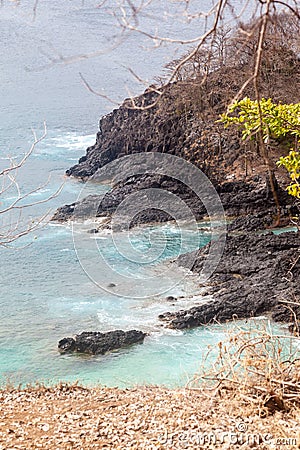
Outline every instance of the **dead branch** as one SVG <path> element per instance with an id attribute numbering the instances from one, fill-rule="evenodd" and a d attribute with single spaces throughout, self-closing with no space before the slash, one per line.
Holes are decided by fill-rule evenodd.
<path id="1" fill-rule="evenodd" d="M 35 201 L 30 201 L 30 197 L 44 188 L 49 184 L 49 179 L 41 185 L 22 194 L 18 181 L 18 172 L 28 161 L 28 159 L 33 152 L 36 146 L 46 137 L 47 133 L 46 125 L 44 122 L 44 129 L 43 134 L 38 138 L 33 130 L 34 140 L 30 148 L 21 159 L 17 163 L 13 158 L 9 157 L 10 165 L 0 171 L 0 180 L 2 187 L 0 190 L 0 197 L 4 198 L 4 194 L 14 191 L 15 193 L 14 197 L 10 203 L 0 209 L 0 216 L 2 220 L 2 225 L 0 235 L 0 246 L 8 247 L 14 242 L 24 236 L 36 230 L 48 222 L 45 221 L 49 216 L 49 211 L 34 219 L 23 219 L 22 214 L 25 209 L 33 208 L 38 205 L 46 203 L 59 195 L 63 188 L 63 184 L 53 193 L 44 199 Z"/>

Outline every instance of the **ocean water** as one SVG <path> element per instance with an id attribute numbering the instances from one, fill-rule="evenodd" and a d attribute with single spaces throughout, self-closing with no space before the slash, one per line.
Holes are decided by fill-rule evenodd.
<path id="1" fill-rule="evenodd" d="M 131 232 L 131 244 L 141 253 L 146 252 L 153 239 L 156 245 L 162 244 L 163 251 L 157 261 L 148 268 L 138 264 L 129 265 L 116 250 L 109 234 L 89 235 L 85 225 L 76 229 L 76 249 L 74 245 L 74 231 L 70 225 L 47 224 L 17 241 L 12 248 L 1 247 L 0 322 L 0 383 L 12 382 L 25 384 L 33 381 L 55 382 L 60 380 L 79 381 L 86 384 L 102 383 L 107 385 L 130 386 L 141 383 L 163 384 L 169 386 L 184 385 L 198 369 L 209 345 L 213 346 L 225 337 L 226 327 L 216 325 L 183 332 L 164 329 L 156 318 L 162 312 L 187 307 L 204 302 L 196 277 L 169 268 L 168 261 L 181 253 L 197 248 L 210 240 L 210 232 L 189 230 L 188 226 L 179 231 L 175 225 L 144 227 Z M 166 45 L 154 51 L 141 34 L 133 33 L 123 36 L 114 21 L 112 4 L 106 1 L 102 8 L 96 8 L 99 2 L 87 1 L 60 2 L 56 0 L 39 2 L 35 19 L 32 8 L 34 3 L 28 0 L 19 3 L 4 1 L 0 9 L 0 30 L 2 46 L 0 57 L 0 170 L 8 166 L 10 160 L 17 161 L 33 144 L 33 129 L 38 136 L 43 135 L 43 121 L 47 123 L 47 135 L 37 146 L 25 166 L 17 172 L 18 187 L 23 194 L 30 193 L 26 201 L 35 205 L 22 211 L 21 216 L 0 215 L 2 231 L 17 220 L 24 224 L 44 215 L 50 217 L 58 206 L 75 201 L 84 185 L 79 181 L 64 178 L 65 170 L 76 162 L 88 146 L 94 144 L 100 116 L 110 111 L 111 103 L 90 93 L 82 84 L 79 71 L 96 90 L 101 90 L 117 101 L 142 90 L 127 68 L 131 67 L 140 76 L 151 82 L 170 58 L 179 54 L 177 49 Z M 84 331 L 105 331 L 116 328 L 146 330 L 149 334 L 143 344 L 101 356 L 60 355 L 56 348 L 59 339 Z M 123 297 L 109 288 L 110 278 L 102 277 L 102 288 L 92 281 L 81 265 L 80 259 L 86 258 L 92 266 L 99 268 L 99 246 L 115 270 L 129 277 L 133 274 L 145 280 L 142 298 Z M 167 31 L 171 37 L 180 32 L 187 39 L 194 36 L 195 29 L 172 15 L 178 6 L 172 2 L 153 2 L 149 14 L 142 15 L 142 24 L 154 31 Z M 1 209 L 15 201 L 18 191 L 14 184 L 1 195 Z M 163 270 L 167 270 L 166 285 L 160 285 L 160 295 L 153 295 L 156 286 Z M 104 192 L 109 187 L 92 185 L 85 189 L 85 193 Z M 174 295 L 179 299 L 174 305 L 165 300 L 166 295 Z M 48 202 L 42 203 L 63 185 L 62 191 Z M 160 9 L 165 6 L 167 12 L 162 18 Z M 61 54 L 68 59 L 67 63 L 62 63 Z M 120 234 L 118 238 L 125 241 L 125 235 Z M 185 238 L 182 247 L 182 232 Z"/>

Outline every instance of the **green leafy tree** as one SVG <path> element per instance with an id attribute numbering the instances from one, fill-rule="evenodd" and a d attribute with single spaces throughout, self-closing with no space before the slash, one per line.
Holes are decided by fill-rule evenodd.
<path id="1" fill-rule="evenodd" d="M 299 182 L 300 174 L 300 155 L 298 151 L 291 150 L 288 156 L 284 157 L 281 157 L 277 163 L 280 166 L 284 166 L 288 170 L 291 180 L 291 184 L 287 187 L 288 193 L 300 199 L 300 186 Z"/>
<path id="2" fill-rule="evenodd" d="M 290 104 L 273 103 L 271 99 L 267 99 L 263 98 L 259 101 L 245 97 L 243 100 L 233 102 L 229 107 L 227 112 L 221 115 L 220 121 L 224 123 L 225 127 L 233 125 L 238 126 L 242 131 L 242 137 L 244 140 L 254 138 L 261 134 L 264 144 L 269 145 L 272 140 L 281 140 L 286 137 L 290 142 L 291 148 L 289 154 L 281 157 L 277 163 L 278 166 L 284 166 L 287 170 L 290 176 L 291 182 L 287 188 L 288 193 L 296 197 L 300 198 L 300 155 L 298 150 L 300 138 L 300 103 Z"/>

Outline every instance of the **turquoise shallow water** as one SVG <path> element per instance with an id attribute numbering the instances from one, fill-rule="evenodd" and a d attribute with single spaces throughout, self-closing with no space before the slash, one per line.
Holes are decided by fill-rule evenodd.
<path id="1" fill-rule="evenodd" d="M 198 367 L 201 354 L 207 343 L 219 340 L 222 333 L 221 329 L 196 330 L 186 333 L 162 330 L 157 319 L 159 313 L 179 307 L 187 307 L 202 300 L 194 279 L 189 277 L 178 281 L 178 273 L 168 273 L 168 280 L 173 277 L 171 293 L 177 296 L 187 296 L 174 306 L 165 301 L 166 294 L 157 297 L 147 296 L 148 284 L 145 280 L 145 298 L 141 300 L 119 297 L 100 289 L 91 281 L 82 269 L 75 251 L 71 226 L 50 224 L 17 242 L 14 249 L 1 248 L 0 323 L 0 382 L 28 383 L 37 380 L 48 382 L 62 380 L 79 380 L 84 383 L 95 384 L 99 382 L 109 385 L 131 385 L 139 383 L 150 383 L 172 385 L 185 383 Z M 49 184 L 33 194 L 29 200 L 39 201 L 55 191 L 62 181 L 64 169 L 73 163 L 82 153 L 83 149 L 94 141 L 93 135 L 82 136 L 76 133 L 50 130 L 46 139 L 39 144 L 29 163 L 20 174 L 20 185 L 28 191 L 42 183 L 45 175 L 51 173 Z M 98 330 L 105 331 L 116 328 L 128 329 L 135 328 L 142 329 L 150 333 L 144 344 L 103 356 L 89 357 L 74 355 L 60 355 L 57 350 L 57 343 L 60 338 L 86 330 Z M 209 241 L 210 233 L 200 233 L 198 237 L 186 227 L 182 229 L 185 236 L 185 246 L 181 248 L 182 241 L 180 231 L 174 224 L 141 228 L 132 232 L 131 241 L 135 248 L 143 252 L 149 247 L 149 236 L 154 236 L 167 246 L 157 262 L 168 259 L 183 252 L 197 248 L 200 240 L 203 245 Z M 141 277 L 147 275 L 144 267 L 124 265 L 124 259 L 115 251 L 110 235 L 88 235 L 84 226 L 76 229 L 76 242 L 85 256 L 92 262 L 99 263 L 98 245 L 107 257 L 122 273 L 139 272 Z M 52 211 L 59 205 L 76 200 L 82 188 L 82 183 L 68 178 L 61 194 L 46 204 L 41 204 L 24 212 L 25 218 L 42 214 L 51 207 Z M 11 202 L 16 193 L 12 190 L 1 200 L 7 204 Z M 106 190 L 105 186 L 91 186 L 90 193 Z M 161 264 L 152 264 L 151 270 L 163 271 Z"/>
<path id="2" fill-rule="evenodd" d="M 78 379 L 87 383 L 119 384 L 124 385 L 145 382 L 175 384 L 187 379 L 185 374 L 193 372 L 197 366 L 200 348 L 205 346 L 204 342 L 216 334 L 215 339 L 219 339 L 219 331 L 207 330 L 199 342 L 200 331 L 185 334 L 169 331 L 162 331 L 157 318 L 158 314 L 174 307 L 164 300 L 164 296 L 139 300 L 115 296 L 99 289 L 87 276 L 79 264 L 73 244 L 71 229 L 66 226 L 55 226 L 49 225 L 35 234 L 35 239 L 29 236 L 22 240 L 22 244 L 32 243 L 24 248 L 1 250 L 1 259 L 6 261 L 1 270 L 2 279 L 0 304 L 2 315 L 0 330 L 0 362 L 2 383 L 9 378 L 13 381 L 26 383 L 35 379 L 41 380 Z M 57 343 L 60 338 L 85 330 L 108 330 L 117 328 L 127 329 L 136 328 L 151 332 L 144 344 L 101 357 L 61 356 L 57 351 Z M 175 285 L 171 293 L 191 296 L 194 292 L 194 280 Z M 98 264 L 98 256 L 94 246 L 88 247 L 88 240 L 92 243 L 92 237 L 82 232 L 83 244 L 90 258 Z M 121 270 L 126 271 L 118 254 L 114 255 L 114 250 L 108 237 L 101 245 L 107 245 L 106 251 Z M 146 229 L 137 233 L 136 243 L 143 247 L 145 245 Z M 174 254 L 177 254 L 175 228 L 171 226 L 165 230 L 170 233 L 174 242 Z M 194 301 L 201 301 L 201 297 L 194 299 L 190 298 L 181 300 L 180 304 L 189 306 Z M 167 248 L 166 258 L 172 254 L 172 249 Z M 145 281 L 145 293 L 148 287 Z M 174 281 L 178 282 L 174 273 Z"/>
<path id="3" fill-rule="evenodd" d="M 158 244 L 167 244 L 158 260 L 149 269 L 126 263 L 114 249 L 109 235 L 90 236 L 84 229 L 77 228 L 76 245 L 80 247 L 81 255 L 95 267 L 99 267 L 99 245 L 106 258 L 123 274 L 132 274 L 145 279 L 142 299 L 118 296 L 97 287 L 83 270 L 74 247 L 71 227 L 49 224 L 22 239 L 14 249 L 0 248 L 0 385 L 9 381 L 25 384 L 37 380 L 51 382 L 62 380 L 78 380 L 83 383 L 126 386 L 142 383 L 164 384 L 170 386 L 185 384 L 198 368 L 209 344 L 213 346 L 225 337 L 226 326 L 216 326 L 183 332 L 163 330 L 157 320 L 158 313 L 181 307 L 188 307 L 203 301 L 197 280 L 176 271 L 168 271 L 169 293 L 182 298 L 174 305 L 165 301 L 165 293 L 155 297 L 151 294 L 155 276 L 165 270 L 163 261 L 204 244 L 210 239 L 209 233 L 196 233 L 183 226 L 184 246 L 177 228 L 173 225 L 143 228 L 132 233 L 131 240 L 134 247 L 141 252 L 147 252 L 150 236 Z M 80 80 L 78 72 L 82 72 L 93 86 L 120 100 L 128 95 L 128 88 L 132 92 L 141 92 L 126 68 L 129 64 L 140 75 L 151 80 L 174 53 L 165 45 L 145 58 L 145 43 L 140 36 L 130 34 L 120 46 L 115 46 L 118 34 L 113 25 L 109 2 L 95 12 L 96 2 L 47 2 L 40 2 L 36 21 L 32 20 L 31 2 L 24 0 L 17 9 L 12 2 L 2 2 L 0 21 L 0 35 L 4 43 L 0 57 L 0 96 L 1 100 L 0 121 L 0 168 L 6 167 L 9 156 L 20 156 L 30 147 L 33 137 L 31 128 L 41 135 L 43 119 L 47 124 L 47 136 L 36 148 L 28 163 L 17 175 L 22 193 L 32 191 L 29 201 L 41 201 L 57 190 L 64 180 L 64 172 L 84 154 L 86 147 L 94 143 L 99 117 L 111 109 L 111 105 L 86 90 Z M 129 329 L 134 327 L 149 332 L 144 344 L 102 356 L 90 357 L 75 355 L 59 355 L 56 344 L 60 338 L 86 330 L 106 331 L 115 328 Z M 67 179 L 59 196 L 49 201 L 23 211 L 21 221 L 33 220 L 49 212 L 49 216 L 60 205 L 75 201 L 83 186 L 79 181 Z M 179 22 L 174 20 L 167 24 L 166 19 L 161 17 L 161 4 L 153 2 L 152 16 L 142 18 L 150 28 L 162 27 L 176 35 Z M 50 64 L 47 56 L 79 54 L 101 50 L 101 55 L 96 58 L 78 60 L 71 64 Z M 10 188 L 1 198 L 1 207 L 6 206 L 16 197 L 16 191 Z M 188 37 L 192 35 L 191 28 L 181 23 L 183 33 Z M 88 189 L 92 192 L 108 189 L 91 185 Z M 2 228 L 7 225 L 4 215 L 0 216 Z M 169 11 L 176 4 L 168 2 Z M 112 281 L 107 278 L 105 287 Z M 116 31 L 112 39 L 112 30 Z"/>
<path id="4" fill-rule="evenodd" d="M 114 386 L 130 386 L 143 383 L 160 384 L 171 386 L 184 385 L 199 368 L 206 353 L 208 345 L 214 346 L 226 337 L 227 326 L 216 325 L 183 332 L 163 329 L 157 319 L 159 314 L 168 310 L 186 308 L 202 302 L 201 291 L 196 278 L 190 275 L 183 277 L 181 272 L 167 270 L 169 291 L 157 296 L 151 296 L 151 285 L 147 277 L 144 284 L 143 299 L 116 296 L 93 283 L 81 267 L 73 242 L 72 229 L 69 225 L 59 225 L 50 223 L 36 232 L 21 239 L 15 249 L 0 248 L 1 265 L 0 308 L 1 312 L 0 333 L 0 383 L 12 382 L 25 384 L 37 380 L 52 383 L 61 380 L 78 381 L 91 385 L 99 383 Z M 201 232 L 197 235 L 186 226 L 180 230 L 173 223 L 159 226 L 142 227 L 131 232 L 131 241 L 135 248 L 143 252 L 149 247 L 149 234 L 162 242 L 154 240 L 154 244 L 166 244 L 162 255 L 148 269 L 137 264 L 130 266 L 115 249 L 109 234 L 90 235 L 86 231 L 91 225 L 81 225 L 76 228 L 76 245 L 93 266 L 99 265 L 99 244 L 106 258 L 123 274 L 145 277 L 162 272 L 165 268 L 164 262 L 181 253 L 197 248 L 210 240 L 210 233 L 202 230 L 208 224 L 200 224 Z M 57 350 L 57 341 L 63 337 L 90 330 L 133 329 L 140 329 L 150 333 L 143 344 L 102 356 L 60 355 Z M 68 153 L 62 150 L 66 142 L 73 141 L 73 150 L 76 155 L 82 143 L 86 144 L 94 138 L 67 134 L 64 142 L 62 134 L 54 139 L 55 145 L 51 139 L 42 143 L 31 160 L 30 167 L 24 176 L 26 186 L 31 186 L 37 180 L 30 173 L 44 168 L 54 174 L 49 186 L 34 194 L 37 199 L 46 197 L 52 189 L 56 189 L 62 177 L 61 160 L 68 158 Z M 80 182 L 68 179 L 60 196 L 52 200 L 54 206 L 76 199 L 82 187 Z M 106 190 L 106 186 L 90 186 L 90 193 Z M 179 298 L 175 303 L 166 302 L 165 297 L 171 294 Z M 37 209 L 36 214 L 46 207 L 42 204 Z M 105 279 L 105 289 L 111 280 Z M 183 233 L 185 246 L 181 247 Z"/>

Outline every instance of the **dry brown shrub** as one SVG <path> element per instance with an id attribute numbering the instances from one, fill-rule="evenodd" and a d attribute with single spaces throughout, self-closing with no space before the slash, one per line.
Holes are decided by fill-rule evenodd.
<path id="1" fill-rule="evenodd" d="M 289 411 L 294 408 L 300 411 L 300 367 L 299 338 L 290 334 L 283 329 L 281 334 L 274 333 L 268 321 L 260 320 L 250 320 L 246 326 L 236 323 L 232 330 L 228 332 L 228 339 L 224 342 L 219 342 L 218 347 L 211 347 L 205 357 L 205 361 L 212 359 L 208 369 L 202 368 L 194 378 L 189 383 L 189 387 L 200 389 L 231 403 L 243 408 L 247 406 L 248 412 L 264 417 L 277 411 Z"/>

